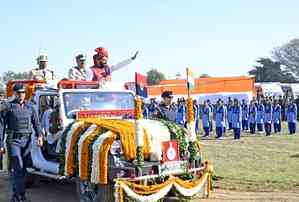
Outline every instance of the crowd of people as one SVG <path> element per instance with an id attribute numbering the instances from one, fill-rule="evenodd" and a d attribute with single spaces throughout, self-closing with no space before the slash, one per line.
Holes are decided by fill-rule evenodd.
<path id="1" fill-rule="evenodd" d="M 296 133 L 296 123 L 298 118 L 298 112 L 299 98 L 295 100 L 292 98 L 284 98 L 280 97 L 276 99 L 273 97 L 261 97 L 255 98 L 248 103 L 245 99 L 241 101 L 237 99 L 233 99 L 229 97 L 227 103 L 220 99 L 217 100 L 217 102 L 212 104 L 210 100 L 205 100 L 204 103 L 197 103 L 196 99 L 193 102 L 193 107 L 196 133 L 200 135 L 200 128 L 202 128 L 205 137 L 211 136 L 214 128 L 216 132 L 216 138 L 222 138 L 227 130 L 232 130 L 235 139 L 240 139 L 242 131 L 252 134 L 259 133 L 265 133 L 267 137 L 273 133 L 277 134 L 281 134 L 282 130 L 282 121 L 287 121 L 288 125 L 288 131 L 291 135 Z M 184 98 L 180 98 L 175 102 L 173 102 L 173 96 L 171 91 L 166 91 L 161 94 L 162 100 L 161 102 L 157 102 L 155 98 L 151 98 L 149 103 L 143 105 L 143 116 L 146 118 L 161 118 L 176 122 L 186 128 L 186 102 Z"/>

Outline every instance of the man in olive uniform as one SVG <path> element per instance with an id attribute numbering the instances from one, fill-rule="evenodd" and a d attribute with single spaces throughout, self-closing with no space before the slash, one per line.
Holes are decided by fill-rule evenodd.
<path id="1" fill-rule="evenodd" d="M 53 70 L 49 69 L 48 66 L 48 59 L 47 55 L 40 55 L 37 59 L 37 63 L 39 66 L 39 67 L 32 69 L 30 73 L 30 79 L 37 80 L 54 80 L 56 77 Z"/>
<path id="2" fill-rule="evenodd" d="M 43 143 L 43 133 L 39 121 L 37 113 L 33 107 L 30 102 L 25 101 L 25 87 L 21 84 L 16 84 L 13 88 L 15 94 L 15 98 L 11 101 L 4 104 L 1 115 L 1 119 L 3 120 L 3 126 L 0 135 L 0 153 L 5 153 L 4 144 L 4 137 L 6 133 L 8 139 L 6 140 L 8 153 L 9 163 L 8 167 L 10 171 L 12 182 L 12 189 L 13 194 L 11 202 L 28 202 L 25 195 L 25 184 L 26 168 L 28 165 L 30 158 L 30 151 L 29 147 L 31 136 L 33 129 L 37 138 L 37 142 L 40 147 Z"/>
<path id="3" fill-rule="evenodd" d="M 161 103 L 157 106 L 156 111 L 154 116 L 155 118 L 159 118 L 171 121 L 176 121 L 176 109 L 173 107 L 172 102 L 173 94 L 172 96 L 172 91 L 164 91 L 161 95 L 162 99 L 163 99 Z"/>

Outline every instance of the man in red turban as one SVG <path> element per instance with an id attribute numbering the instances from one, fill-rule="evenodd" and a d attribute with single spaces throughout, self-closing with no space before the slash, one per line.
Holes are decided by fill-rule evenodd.
<path id="1" fill-rule="evenodd" d="M 119 69 L 120 69 L 129 64 L 134 60 L 135 60 L 138 54 L 138 51 L 131 57 L 115 65 L 110 66 L 107 64 L 108 56 L 108 50 L 103 47 L 99 47 L 94 50 L 98 53 L 93 56 L 94 64 L 89 70 L 87 74 L 87 80 L 94 81 L 100 81 L 98 82 L 103 83 L 106 81 L 111 81 L 111 73 Z"/>

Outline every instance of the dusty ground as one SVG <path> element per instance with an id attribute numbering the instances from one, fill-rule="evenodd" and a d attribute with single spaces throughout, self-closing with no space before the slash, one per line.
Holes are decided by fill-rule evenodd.
<path id="1" fill-rule="evenodd" d="M 268 201 L 283 202 L 299 202 L 299 193 L 293 192 L 242 192 L 226 190 L 219 189 L 215 189 L 211 195 L 210 199 L 206 200 L 195 199 L 193 202 L 205 201 L 208 202 L 220 202 L 222 201 L 227 202 L 231 201 L 236 202 L 264 202 Z M 49 181 L 43 180 L 38 183 L 32 188 L 28 190 L 28 195 L 32 202 L 74 202 L 78 201 L 76 197 L 75 189 L 75 185 L 69 182 L 65 182 Z M 10 192 L 9 179 L 6 174 L 0 173 L 0 202 L 9 202 Z"/>

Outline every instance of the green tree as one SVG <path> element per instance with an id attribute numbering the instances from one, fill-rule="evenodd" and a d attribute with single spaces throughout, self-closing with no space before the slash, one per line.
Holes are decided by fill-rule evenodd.
<path id="1" fill-rule="evenodd" d="M 160 81 L 165 79 L 165 78 L 164 74 L 160 72 L 156 69 L 151 69 L 151 70 L 147 72 L 147 81 L 148 85 L 155 85 L 159 83 Z"/>
<path id="2" fill-rule="evenodd" d="M 273 55 L 274 59 L 278 61 L 283 65 L 285 66 L 286 70 L 296 75 L 296 77 L 299 77 L 299 38 L 295 39 L 294 39 L 287 43 L 279 47 L 274 48 Z"/>
<path id="3" fill-rule="evenodd" d="M 12 80 L 25 79 L 29 79 L 29 72 L 19 72 L 9 71 L 11 70 L 8 71 L 3 73 L 1 79 L 4 82 L 2 83 L 7 83 L 7 81 Z"/>
<path id="4" fill-rule="evenodd" d="M 256 80 L 256 82 L 296 82 L 296 80 L 294 76 L 289 72 L 281 69 L 281 65 L 280 62 L 273 61 L 272 59 L 268 58 L 260 58 L 256 61 L 258 65 L 248 72 L 250 76 L 251 75 L 255 76 Z"/>
<path id="5" fill-rule="evenodd" d="M 202 74 L 198 77 L 203 78 L 207 78 L 211 77 L 211 76 L 205 73 Z"/>

